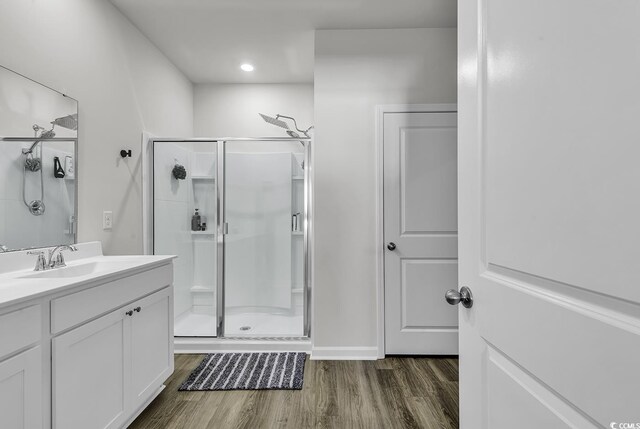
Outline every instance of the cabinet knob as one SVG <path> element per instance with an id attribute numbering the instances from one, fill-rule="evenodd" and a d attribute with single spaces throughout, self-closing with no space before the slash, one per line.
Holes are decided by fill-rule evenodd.
<path id="1" fill-rule="evenodd" d="M 139 312 L 141 311 L 141 307 L 139 306 L 135 308 L 134 309 L 135 312 Z"/>
<path id="2" fill-rule="evenodd" d="M 133 311 L 131 310 L 130 310 L 125 313 L 127 316 L 131 316 L 133 315 Z"/>

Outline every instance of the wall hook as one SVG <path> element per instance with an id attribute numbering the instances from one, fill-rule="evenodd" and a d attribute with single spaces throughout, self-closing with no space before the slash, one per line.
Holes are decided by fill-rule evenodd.
<path id="1" fill-rule="evenodd" d="M 122 158 L 131 157 L 132 155 L 132 151 L 130 150 L 124 150 L 124 149 L 120 151 L 120 155 Z"/>

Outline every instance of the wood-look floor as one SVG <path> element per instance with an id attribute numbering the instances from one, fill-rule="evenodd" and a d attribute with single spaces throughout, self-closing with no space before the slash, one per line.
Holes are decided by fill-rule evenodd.
<path id="1" fill-rule="evenodd" d="M 203 355 L 175 355 L 175 373 L 168 381 L 166 389 L 155 400 L 131 425 L 131 429 L 163 429 L 246 428 L 250 429 L 297 428 L 458 428 L 458 360 L 452 358 L 394 357 L 376 361 L 314 361 L 307 359 L 305 366 L 304 388 L 299 391 L 284 390 L 272 391 L 178 392 L 178 387 L 202 359 Z"/>

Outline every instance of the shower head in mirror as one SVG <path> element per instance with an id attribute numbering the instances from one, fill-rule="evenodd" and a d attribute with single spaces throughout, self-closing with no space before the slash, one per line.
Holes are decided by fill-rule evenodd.
<path id="1" fill-rule="evenodd" d="M 59 126 L 70 130 L 77 131 L 78 125 L 78 117 L 77 113 L 58 118 L 50 123 L 54 126 Z"/>

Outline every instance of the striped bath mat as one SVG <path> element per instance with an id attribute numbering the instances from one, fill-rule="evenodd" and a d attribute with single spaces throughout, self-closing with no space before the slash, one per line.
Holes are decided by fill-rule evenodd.
<path id="1" fill-rule="evenodd" d="M 302 390 L 306 353 L 300 352 L 282 352 L 280 353 L 220 353 L 208 354 L 180 387 L 179 391 L 250 390 L 276 389 L 289 390 Z"/>

